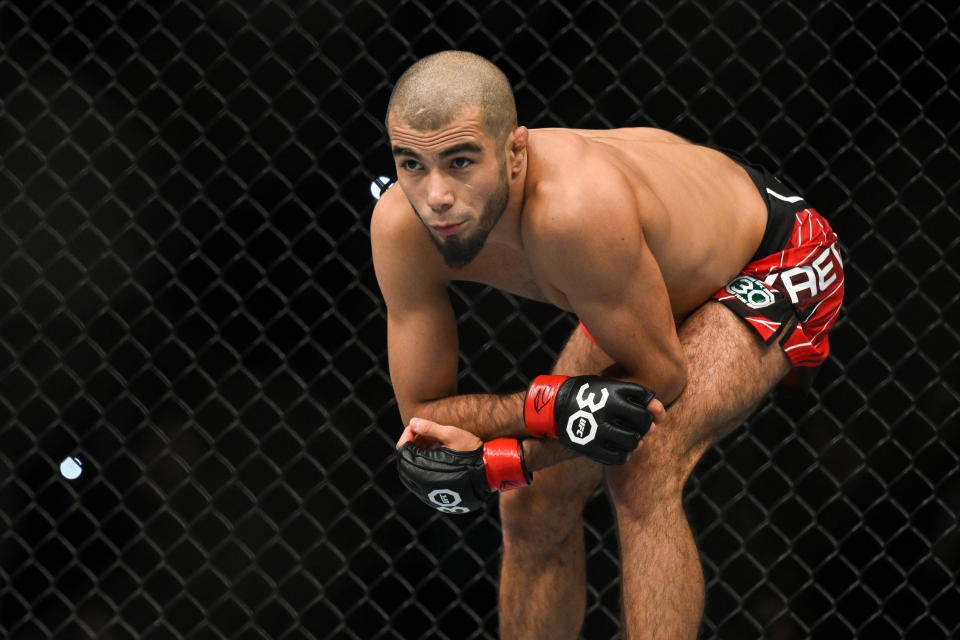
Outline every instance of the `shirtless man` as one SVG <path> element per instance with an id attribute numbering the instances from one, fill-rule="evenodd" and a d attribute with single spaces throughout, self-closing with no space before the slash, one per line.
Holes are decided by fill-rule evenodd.
<path id="1" fill-rule="evenodd" d="M 370 233 L 377 276 L 387 306 L 390 373 L 405 429 L 398 443 L 400 478 L 426 503 L 448 513 L 472 510 L 498 489 L 504 544 L 499 600 L 501 634 L 504 639 L 576 638 L 583 621 L 586 596 L 582 509 L 595 488 L 605 481 L 616 511 L 622 559 L 625 638 L 696 638 L 703 607 L 704 583 L 697 550 L 681 504 L 683 484 L 705 450 L 741 423 L 787 373 L 803 381 L 827 355 L 827 333 L 839 310 L 843 283 L 842 266 L 831 227 L 795 193 L 765 172 L 743 166 L 719 152 L 652 128 L 599 131 L 559 129 L 529 130 L 517 124 L 512 92 L 505 76 L 487 60 L 466 52 L 442 52 L 419 61 L 400 78 L 391 97 L 386 120 L 400 187 L 387 190 L 374 210 Z M 527 391 L 502 394 L 457 395 L 457 324 L 444 286 L 454 280 L 477 281 L 575 313 L 581 322 L 562 351 L 551 376 L 538 376 Z M 641 443 L 653 416 L 657 425 Z"/>

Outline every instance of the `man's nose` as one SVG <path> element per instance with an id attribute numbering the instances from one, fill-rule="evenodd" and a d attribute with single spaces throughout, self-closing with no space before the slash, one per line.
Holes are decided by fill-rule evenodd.
<path id="1" fill-rule="evenodd" d="M 436 211 L 441 212 L 451 207 L 454 203 L 454 195 L 446 178 L 438 171 L 432 171 L 428 177 L 428 186 L 427 201 L 430 208 Z"/>

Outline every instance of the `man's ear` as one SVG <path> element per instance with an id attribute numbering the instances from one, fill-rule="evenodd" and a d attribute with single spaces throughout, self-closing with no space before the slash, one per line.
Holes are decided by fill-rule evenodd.
<path id="1" fill-rule="evenodd" d="M 507 155 L 511 179 L 515 177 L 521 172 L 526 157 L 529 131 L 523 126 L 517 126 L 507 139 Z"/>

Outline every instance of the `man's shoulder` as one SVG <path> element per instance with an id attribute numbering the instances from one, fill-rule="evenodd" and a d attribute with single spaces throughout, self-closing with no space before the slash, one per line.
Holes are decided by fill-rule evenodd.
<path id="1" fill-rule="evenodd" d="M 637 177 L 631 178 L 621 164 L 600 153 L 572 154 L 569 159 L 560 158 L 538 174 L 525 204 L 524 213 L 525 232 L 540 240 L 569 238 L 574 239 L 585 234 L 597 235 L 602 230 L 639 224 L 644 190 L 637 188 Z"/>
<path id="2" fill-rule="evenodd" d="M 624 127 L 620 128 L 598 129 L 550 128 L 530 129 L 530 135 L 535 138 L 553 138 L 570 142 L 577 140 L 584 142 L 601 141 L 619 141 L 636 143 L 679 144 L 692 144 L 689 140 L 664 129 L 649 127 Z"/>
<path id="3" fill-rule="evenodd" d="M 407 279 L 415 273 L 417 282 L 426 283 L 446 279 L 446 272 L 442 260 L 430 241 L 428 234 L 397 184 L 384 192 L 374 208 L 370 225 L 370 235 L 374 266 L 385 280 Z"/>
<path id="4" fill-rule="evenodd" d="M 398 185 L 394 183 L 385 190 L 375 205 L 371 219 L 371 238 L 373 242 L 384 241 L 389 242 L 396 241 L 398 233 L 404 235 L 410 229 L 414 228 L 415 216 L 409 203 L 403 195 Z"/>
<path id="5" fill-rule="evenodd" d="M 384 192 L 374 208 L 370 224 L 371 242 L 375 250 L 390 247 L 403 251 L 413 251 L 430 246 L 429 238 L 424 227 L 398 185 L 394 184 Z"/>

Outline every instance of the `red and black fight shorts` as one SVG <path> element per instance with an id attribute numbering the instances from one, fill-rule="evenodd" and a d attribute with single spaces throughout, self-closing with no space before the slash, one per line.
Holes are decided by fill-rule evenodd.
<path id="1" fill-rule="evenodd" d="M 793 365 L 784 382 L 792 386 L 808 389 L 818 369 L 829 353 L 828 334 L 840 311 L 844 289 L 844 273 L 836 235 L 826 220 L 806 203 L 803 197 L 764 170 L 756 169 L 741 162 L 767 204 L 768 220 L 760 246 L 743 270 L 712 297 L 732 310 L 759 334 L 767 345 L 777 340 Z M 581 322 L 580 327 L 592 341 L 593 339 Z"/>
<path id="2" fill-rule="evenodd" d="M 760 247 L 739 275 L 712 296 L 737 314 L 759 333 L 767 345 L 777 340 L 794 366 L 784 382 L 807 389 L 829 352 L 828 334 L 840 311 L 844 289 L 844 273 L 836 235 L 826 220 L 806 203 L 804 198 L 765 171 L 743 165 L 768 205 L 768 221 Z"/>

